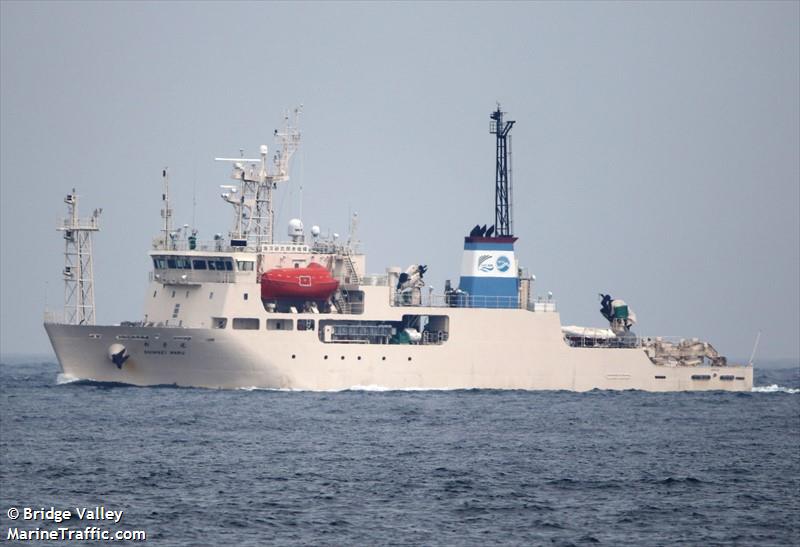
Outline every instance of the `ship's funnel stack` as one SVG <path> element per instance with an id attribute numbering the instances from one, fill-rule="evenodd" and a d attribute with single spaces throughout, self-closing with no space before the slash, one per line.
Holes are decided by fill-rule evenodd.
<path id="1" fill-rule="evenodd" d="M 461 304 L 468 307 L 491 308 L 519 308 L 519 284 L 518 269 L 513 247 L 516 237 L 489 237 L 472 235 L 465 238 L 459 289 L 467 294 L 461 299 Z"/>
<path id="2" fill-rule="evenodd" d="M 491 308 L 519 308 L 519 274 L 513 246 L 517 238 L 513 236 L 509 167 L 510 132 L 515 121 L 504 121 L 504 113 L 498 104 L 496 110 L 491 113 L 490 133 L 496 135 L 495 225 L 489 227 L 476 225 L 465 239 L 458 299 L 459 305 L 470 307 Z"/>

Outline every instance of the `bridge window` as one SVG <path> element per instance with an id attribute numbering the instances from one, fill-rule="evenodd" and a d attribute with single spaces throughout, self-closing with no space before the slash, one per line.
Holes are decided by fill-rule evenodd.
<path id="1" fill-rule="evenodd" d="M 206 260 L 202 259 L 196 259 L 192 261 L 193 267 L 196 270 L 205 270 L 207 269 Z"/>
<path id="2" fill-rule="evenodd" d="M 208 259 L 208 270 L 225 271 L 233 271 L 233 264 L 232 259 L 228 258 L 223 259 Z"/>
<path id="3" fill-rule="evenodd" d="M 153 259 L 154 268 L 159 269 L 191 269 L 191 262 L 188 257 L 172 256 L 154 256 Z"/>
<path id="4" fill-rule="evenodd" d="M 237 266 L 239 271 L 253 271 L 254 269 L 254 262 L 252 261 L 246 261 L 238 260 L 237 262 Z"/>

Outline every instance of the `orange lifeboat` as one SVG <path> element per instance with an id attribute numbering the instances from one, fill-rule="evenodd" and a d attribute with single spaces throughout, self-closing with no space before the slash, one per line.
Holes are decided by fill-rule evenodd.
<path id="1" fill-rule="evenodd" d="M 319 301 L 328 299 L 338 288 L 339 282 L 333 278 L 329 270 L 320 264 L 312 263 L 307 267 L 301 268 L 282 268 L 272 269 L 264 273 L 261 277 L 261 298 L 267 300 L 287 298 Z"/>

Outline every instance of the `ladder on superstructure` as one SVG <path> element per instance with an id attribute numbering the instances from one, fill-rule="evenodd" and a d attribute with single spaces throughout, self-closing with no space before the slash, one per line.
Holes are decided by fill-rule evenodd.
<path id="1" fill-rule="evenodd" d="M 343 263 L 345 270 L 345 274 L 344 279 L 350 284 L 354 284 L 356 285 L 360 283 L 359 276 L 352 259 L 350 251 L 348 250 L 342 255 Z"/>
<path id="2" fill-rule="evenodd" d="M 68 215 L 56 229 L 64 232 L 65 246 L 65 266 L 62 272 L 65 284 L 64 303 L 64 323 L 69 324 L 95 324 L 95 312 L 93 278 L 92 239 L 92 233 L 100 230 L 98 220 L 103 209 L 95 209 L 91 217 L 84 219 L 78 219 L 78 197 L 74 188 L 72 192 L 65 197 L 64 201 L 67 205 Z"/>
<path id="3" fill-rule="evenodd" d="M 342 314 L 349 314 L 351 311 L 350 305 L 348 299 L 350 298 L 346 289 L 340 286 L 334 293 L 332 296 L 332 301 L 337 313 Z"/>

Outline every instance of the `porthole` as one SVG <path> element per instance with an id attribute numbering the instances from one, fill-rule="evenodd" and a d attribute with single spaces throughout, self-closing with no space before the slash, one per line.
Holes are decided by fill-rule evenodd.
<path id="1" fill-rule="evenodd" d="M 341 357 L 341 360 L 344 360 L 345 358 L 345 357 L 343 354 Z"/>
<path id="2" fill-rule="evenodd" d="M 384 355 L 382 358 L 382 361 L 385 361 L 386 359 L 386 358 Z"/>
<path id="3" fill-rule="evenodd" d="M 361 361 L 359 360 L 361 360 L 361 356 L 357 356 L 357 360 Z"/>
<path id="4" fill-rule="evenodd" d="M 326 361 L 328 359 L 328 355 L 325 355 L 324 358 Z"/>
<path id="5" fill-rule="evenodd" d="M 296 357 L 295 353 L 294 355 L 293 353 L 291 356 L 292 359 L 295 359 Z"/>
<path id="6" fill-rule="evenodd" d="M 408 357 L 408 361 L 412 361 L 412 357 Z"/>

